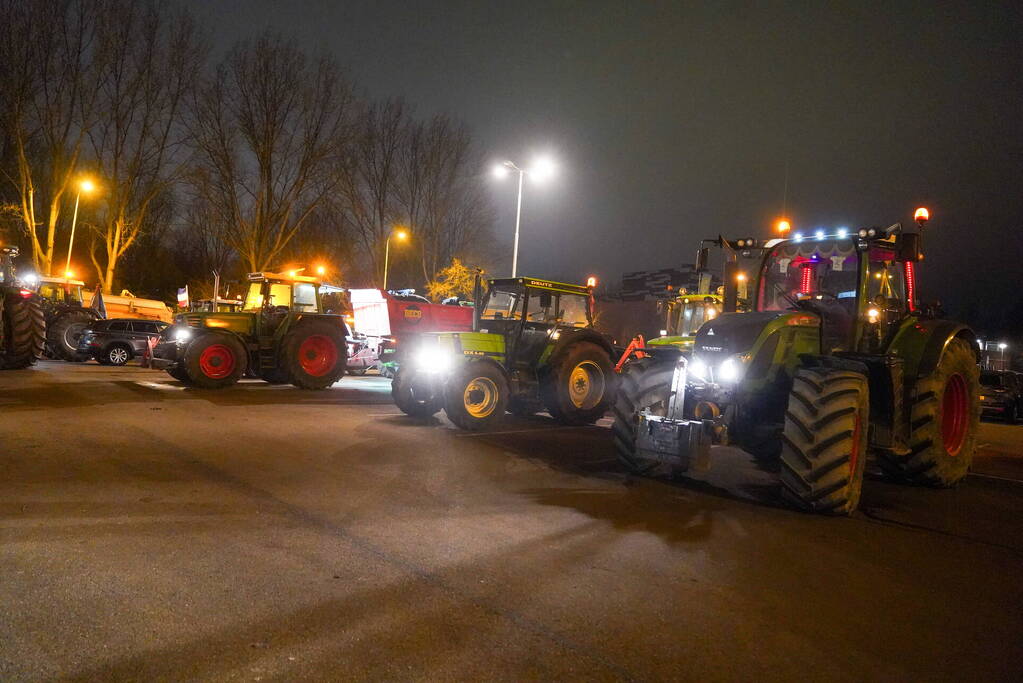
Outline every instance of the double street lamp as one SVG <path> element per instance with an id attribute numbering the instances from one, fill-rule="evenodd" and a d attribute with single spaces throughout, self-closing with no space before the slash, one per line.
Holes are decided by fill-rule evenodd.
<path id="1" fill-rule="evenodd" d="M 542 157 L 534 162 L 531 168 L 527 170 L 521 168 L 511 161 L 507 160 L 495 166 L 493 172 L 496 178 L 503 179 L 513 172 L 518 174 L 518 187 L 512 270 L 512 277 L 517 277 L 517 256 L 519 240 L 522 199 L 523 179 L 527 174 L 536 181 L 542 182 L 552 177 L 556 171 L 556 166 L 550 158 Z"/>
<path id="2" fill-rule="evenodd" d="M 389 262 L 389 250 L 390 242 L 392 237 L 399 241 L 406 241 L 409 237 L 408 232 L 404 229 L 399 228 L 391 232 L 388 236 L 385 242 L 385 259 L 383 277 L 383 291 L 387 292 L 387 282 Z"/>
<path id="3" fill-rule="evenodd" d="M 65 278 L 71 278 L 70 263 L 71 259 L 78 212 L 80 199 L 83 192 L 88 195 L 95 191 L 96 187 L 94 183 L 88 179 L 83 179 L 78 184 L 78 193 L 77 191 L 69 242 L 65 273 Z"/>

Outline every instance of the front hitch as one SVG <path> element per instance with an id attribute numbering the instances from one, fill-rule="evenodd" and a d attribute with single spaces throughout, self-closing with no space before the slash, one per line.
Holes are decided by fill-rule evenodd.
<path id="1" fill-rule="evenodd" d="M 674 470 L 683 471 L 691 469 L 695 471 L 706 471 L 710 464 L 710 448 L 714 441 L 714 436 L 719 427 L 720 418 L 706 419 L 688 419 L 684 417 L 685 395 L 688 359 L 681 354 L 675 366 L 665 415 L 655 415 L 645 411 L 640 411 L 636 445 L 638 454 L 644 457 L 669 464 Z"/>

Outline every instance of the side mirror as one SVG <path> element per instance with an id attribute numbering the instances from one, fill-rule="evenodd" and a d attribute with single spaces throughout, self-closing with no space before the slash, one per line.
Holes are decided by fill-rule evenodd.
<path id="1" fill-rule="evenodd" d="M 920 260 L 920 246 L 921 242 L 919 233 L 903 233 L 897 236 L 897 252 L 899 261 L 907 261 L 916 262 Z"/>
<path id="2" fill-rule="evenodd" d="M 696 272 L 700 273 L 706 270 L 709 257 L 709 248 L 703 247 L 698 250 L 696 259 L 695 268 Z"/>

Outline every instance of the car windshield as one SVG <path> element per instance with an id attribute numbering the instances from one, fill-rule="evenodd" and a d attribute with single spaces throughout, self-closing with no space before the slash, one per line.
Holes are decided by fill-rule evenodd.
<path id="1" fill-rule="evenodd" d="M 758 302 L 758 310 L 765 311 L 787 310 L 793 308 L 793 303 L 828 295 L 854 308 L 857 292 L 859 255 L 851 240 L 812 240 L 797 242 L 793 240 L 778 245 L 765 261 L 760 282 Z"/>
<path id="2" fill-rule="evenodd" d="M 498 290 L 491 290 L 480 318 L 493 320 L 506 319 L 520 319 L 522 312 L 523 293 Z"/>

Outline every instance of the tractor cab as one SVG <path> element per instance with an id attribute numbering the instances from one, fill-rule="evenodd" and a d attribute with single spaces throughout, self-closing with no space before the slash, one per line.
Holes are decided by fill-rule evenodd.
<path id="1" fill-rule="evenodd" d="M 767 253 L 761 270 L 755 310 L 763 312 L 778 311 L 804 311 L 820 319 L 821 353 L 856 352 L 875 353 L 913 306 L 911 299 L 914 254 L 906 254 L 900 239 L 902 226 L 893 226 L 886 231 L 870 229 L 851 237 L 843 229 L 831 235 L 820 232 L 812 239 L 799 238 L 778 242 Z"/>
<path id="2" fill-rule="evenodd" d="M 83 290 L 84 282 L 68 278 L 39 277 L 38 282 L 38 294 L 45 303 L 52 305 L 82 306 L 84 301 Z"/>
<path id="3" fill-rule="evenodd" d="M 557 341 L 563 330 L 590 328 L 592 324 L 592 308 L 591 291 L 589 287 L 531 278 L 490 279 L 487 293 L 477 308 L 479 312 L 478 328 L 480 332 L 498 334 L 504 337 L 512 367 L 534 367 L 553 341 Z"/>

